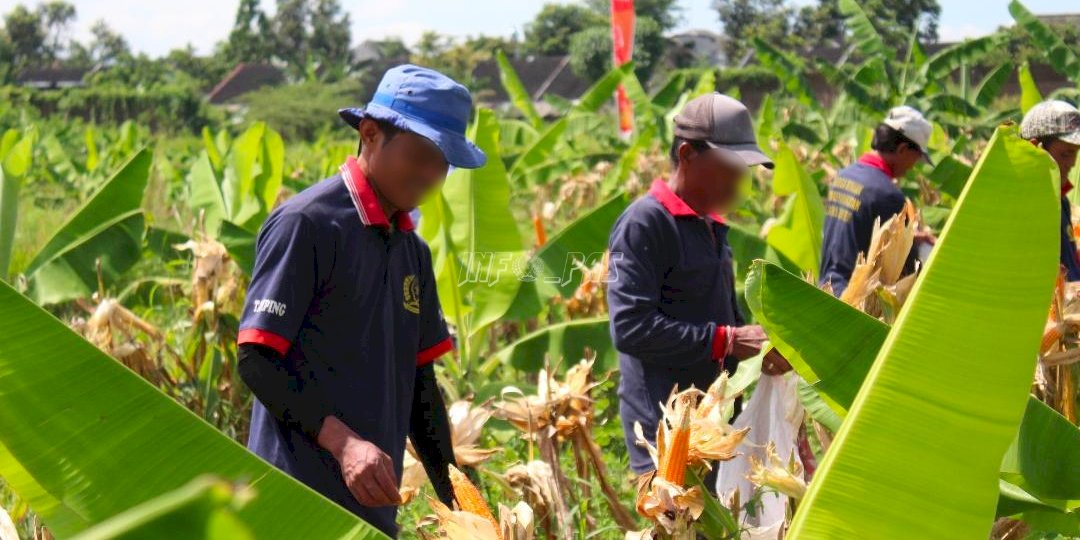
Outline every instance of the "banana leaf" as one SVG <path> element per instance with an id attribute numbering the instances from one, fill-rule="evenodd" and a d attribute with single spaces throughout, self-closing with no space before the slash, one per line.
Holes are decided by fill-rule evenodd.
<path id="1" fill-rule="evenodd" d="M 209 540 L 254 540 L 254 534 L 236 515 L 235 510 L 243 505 L 251 495 L 223 481 L 210 478 L 199 478 L 178 489 L 146 501 L 80 533 L 72 540 L 106 540 L 164 538 L 187 538 Z"/>
<path id="2" fill-rule="evenodd" d="M 933 55 L 922 68 L 922 76 L 927 80 L 942 82 L 961 66 L 976 64 L 990 54 L 1000 50 L 1001 38 L 1000 34 L 991 34 L 980 38 L 968 39 L 950 46 Z"/>
<path id="3" fill-rule="evenodd" d="M 990 71 L 983 79 L 978 86 L 975 92 L 974 102 L 978 107 L 987 108 L 991 106 L 996 98 L 1001 95 L 1002 89 L 1011 76 L 1015 65 L 1011 62 L 1005 62 Z"/>
<path id="4" fill-rule="evenodd" d="M 386 537 L 351 514 L 254 455 L 66 327 L 63 323 L 4 284 L 0 284 L 0 305 L 5 306 L 0 323 L 0 423 L 0 474 L 14 491 L 28 503 L 57 537 L 70 537 L 155 497 L 162 496 L 207 473 L 232 482 L 248 482 L 257 490 L 258 496 L 236 513 L 258 538 L 334 538 L 373 539 Z"/>
<path id="5" fill-rule="evenodd" d="M 1009 5 L 1010 13 L 1016 22 L 1031 38 L 1037 50 L 1042 51 L 1049 65 L 1054 69 L 1075 83 L 1080 84 L 1080 56 L 1059 36 L 1048 26 L 1032 13 L 1018 0 L 1012 0 Z"/>
<path id="6" fill-rule="evenodd" d="M 611 342 L 608 318 L 581 319 L 552 325 L 527 335 L 494 353 L 481 367 L 479 371 L 484 376 L 491 376 L 499 366 L 508 363 L 517 369 L 533 373 L 543 367 L 545 356 L 549 356 L 553 362 L 561 361 L 564 366 L 581 359 L 586 349 L 596 352 L 596 362 L 594 369 L 600 372 L 612 369 L 616 366 L 616 352 Z"/>
<path id="7" fill-rule="evenodd" d="M 203 151 L 195 161 L 187 176 L 187 181 L 190 191 L 189 204 L 193 212 L 201 214 L 205 231 L 212 237 L 216 237 L 221 227 L 221 222 L 230 215 L 227 210 L 225 204 L 212 160 L 207 152 Z"/>
<path id="8" fill-rule="evenodd" d="M 895 52 L 889 48 L 869 17 L 856 0 L 839 0 L 838 7 L 840 11 L 845 17 L 845 21 L 852 34 L 855 49 L 859 51 L 861 56 L 868 59 L 883 59 L 895 57 Z M 887 63 L 882 63 L 890 88 L 896 88 Z"/>
<path id="9" fill-rule="evenodd" d="M 253 270 L 255 259 L 256 234 L 229 221 L 222 221 L 217 239 L 224 245 L 229 255 L 246 275 L 250 276 Z"/>
<path id="10" fill-rule="evenodd" d="M 569 298 L 580 285 L 582 274 L 574 261 L 579 261 L 587 266 L 592 266 L 605 251 L 612 226 L 629 204 L 628 196 L 620 191 L 590 211 L 576 219 L 550 238 L 548 242 L 533 255 L 533 265 L 540 263 L 541 275 L 535 276 L 537 287 L 543 299 L 548 299 L 559 293 L 565 298 Z"/>
<path id="11" fill-rule="evenodd" d="M 767 237 L 768 244 L 778 252 L 792 261 L 804 272 L 816 277 L 818 273 L 820 265 L 824 217 L 824 207 L 816 185 L 799 162 L 793 151 L 781 140 L 774 159 L 773 188 L 777 196 L 790 196 L 784 214 L 770 230 Z"/>
<path id="12" fill-rule="evenodd" d="M 41 304 L 60 302 L 87 295 L 98 289 L 97 261 L 101 261 L 101 276 L 106 288 L 115 283 L 117 278 L 140 259 L 144 229 L 144 222 L 140 208 L 149 175 L 152 155 L 144 148 L 136 153 L 64 224 L 60 227 L 35 256 L 24 272 L 28 280 L 28 294 Z"/>
<path id="13" fill-rule="evenodd" d="M 501 83 L 514 106 L 522 113 L 525 118 L 534 128 L 539 129 L 543 126 L 543 121 L 536 109 L 532 98 L 528 93 L 510 62 L 503 51 L 499 50 L 496 54 L 496 59 L 499 69 Z"/>
<path id="14" fill-rule="evenodd" d="M 1018 78 L 1021 91 L 1020 102 L 1021 108 L 1021 112 L 1025 114 L 1034 106 L 1043 101 L 1043 97 L 1031 73 L 1029 64 L 1026 62 L 1019 67 L 1018 74 Z"/>
<path id="15" fill-rule="evenodd" d="M 801 104 L 812 109 L 820 107 L 818 100 L 814 97 L 809 84 L 804 75 L 805 66 L 801 60 L 775 47 L 758 37 L 754 37 L 752 41 L 759 62 L 774 73 L 782 83 L 785 89 Z"/>
<path id="16" fill-rule="evenodd" d="M 1002 128 L 996 133 L 959 202 L 936 251 L 880 351 L 844 423 L 792 523 L 792 538 L 908 538 L 913 530 L 928 537 L 983 538 L 989 534 L 998 495 L 997 477 L 1001 459 L 1021 419 L 1032 365 L 1018 359 L 1032 358 L 1047 312 L 1045 299 L 1054 279 L 1053 201 L 1055 188 L 1051 163 L 1038 151 L 1015 136 L 1014 128 Z M 994 223 L 1004 206 L 1024 208 L 1025 215 L 1044 214 L 1040 222 L 1018 228 Z M 834 320 L 831 336 L 844 335 L 845 326 Z M 990 306 L 984 300 L 991 290 L 996 301 Z M 978 265 L 967 261 L 977 256 Z"/>
<path id="17" fill-rule="evenodd" d="M 11 129 L 6 132 L 0 145 L 0 281 L 8 279 L 18 220 L 19 196 L 24 178 L 32 164 L 35 134 L 31 132 L 19 137 L 18 131 Z"/>

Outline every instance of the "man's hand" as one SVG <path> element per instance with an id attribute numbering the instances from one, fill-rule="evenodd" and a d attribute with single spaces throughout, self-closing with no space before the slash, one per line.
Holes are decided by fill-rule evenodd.
<path id="1" fill-rule="evenodd" d="M 931 229 L 923 229 L 915 232 L 913 236 L 913 240 L 915 244 L 924 243 L 932 246 L 936 245 L 937 238 Z"/>
<path id="2" fill-rule="evenodd" d="M 762 373 L 769 375 L 781 375 L 790 371 L 793 369 L 789 362 L 781 355 L 777 349 L 773 348 L 768 351 L 763 359 L 762 366 Z"/>
<path id="3" fill-rule="evenodd" d="M 745 326 L 732 328 L 733 335 L 732 354 L 737 358 L 741 360 L 754 357 L 760 353 L 763 343 L 768 339 L 761 326 L 753 325 L 755 326 Z"/>
<path id="4" fill-rule="evenodd" d="M 394 471 L 392 459 L 374 444 L 363 439 L 337 418 L 333 416 L 326 416 L 318 437 L 318 444 L 331 453 L 339 463 L 345 483 L 358 502 L 365 506 L 374 507 L 397 505 L 401 504 L 398 481 Z"/>

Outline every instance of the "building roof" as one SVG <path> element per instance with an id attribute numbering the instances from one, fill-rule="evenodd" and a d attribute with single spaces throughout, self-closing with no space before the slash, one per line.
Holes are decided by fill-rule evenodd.
<path id="1" fill-rule="evenodd" d="M 285 81 L 284 73 L 278 68 L 270 64 L 260 63 L 240 63 L 228 74 L 209 92 L 207 99 L 212 104 L 222 104 L 247 93 L 269 85 L 278 85 Z"/>
<path id="2" fill-rule="evenodd" d="M 534 101 L 540 102 L 544 95 L 552 95 L 568 99 L 577 98 L 589 88 L 590 83 L 577 76 L 569 66 L 569 56 L 527 56 L 518 58 L 510 58 L 510 62 L 526 90 Z M 484 83 L 491 88 L 491 92 L 487 93 L 486 101 L 501 103 L 509 101 L 509 98 L 499 81 L 499 69 L 496 60 L 488 60 L 478 64 L 473 72 L 473 79 Z"/>
<path id="3" fill-rule="evenodd" d="M 1050 14 L 1036 15 L 1036 18 L 1049 25 L 1072 26 L 1080 28 L 1080 13 L 1065 13 L 1061 14 Z"/>
<path id="4" fill-rule="evenodd" d="M 83 78 L 90 70 L 85 68 L 75 67 L 36 67 L 23 69 L 16 77 L 15 81 L 18 85 L 41 89 L 51 89 L 83 86 Z"/>

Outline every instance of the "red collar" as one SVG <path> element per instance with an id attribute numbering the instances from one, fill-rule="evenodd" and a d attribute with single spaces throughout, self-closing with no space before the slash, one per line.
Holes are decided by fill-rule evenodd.
<path id="1" fill-rule="evenodd" d="M 369 226 L 374 226 L 388 229 L 390 225 L 388 218 L 378 202 L 378 198 L 356 160 L 354 156 L 349 156 L 340 169 L 342 177 L 363 224 Z M 408 212 L 398 211 L 394 216 L 396 227 L 402 231 L 409 232 L 414 230 L 415 226 Z"/>
<path id="2" fill-rule="evenodd" d="M 867 152 L 858 159 L 858 162 L 863 164 L 880 170 L 891 178 L 896 178 L 892 170 L 880 155 L 874 152 Z"/>
<path id="3" fill-rule="evenodd" d="M 669 188 L 665 180 L 657 178 L 650 187 L 649 193 L 672 215 L 676 217 L 700 217 L 698 213 L 692 209 L 689 205 Z M 716 213 L 709 213 L 708 217 L 721 224 L 725 223 L 724 218 Z"/>
<path id="4" fill-rule="evenodd" d="M 1063 180 L 1061 186 L 1061 193 L 1062 197 L 1068 196 L 1068 193 L 1074 189 L 1074 185 L 1067 180 Z"/>

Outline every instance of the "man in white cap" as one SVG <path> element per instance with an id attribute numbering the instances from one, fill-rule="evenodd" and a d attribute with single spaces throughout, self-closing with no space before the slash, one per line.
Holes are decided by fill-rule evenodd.
<path id="1" fill-rule="evenodd" d="M 896 179 L 901 178 L 921 160 L 931 163 L 927 145 L 933 128 L 919 111 L 907 106 L 900 106 L 890 110 L 883 122 L 875 130 L 871 145 L 872 150 L 860 157 L 856 163 L 839 171 L 839 177 L 830 183 L 825 208 L 826 212 L 820 278 L 821 284 L 830 283 L 834 294 L 838 296 L 846 289 L 859 254 L 868 252 L 875 222 L 879 219 L 883 223 L 904 209 L 906 198 L 897 185 Z M 905 265 L 904 275 L 914 272 L 915 257 L 913 249 Z M 932 243 L 934 237 L 920 234 L 919 240 Z"/>
<path id="2" fill-rule="evenodd" d="M 1080 281 L 1080 267 L 1073 235 L 1070 201 L 1065 197 L 1074 187 L 1068 180 L 1069 173 L 1075 164 L 1080 147 L 1080 111 L 1075 107 L 1063 101 L 1052 100 L 1038 104 L 1030 109 L 1023 119 L 1020 130 L 1021 136 L 1048 152 L 1059 166 L 1061 180 L 1061 265 L 1068 281 Z"/>

